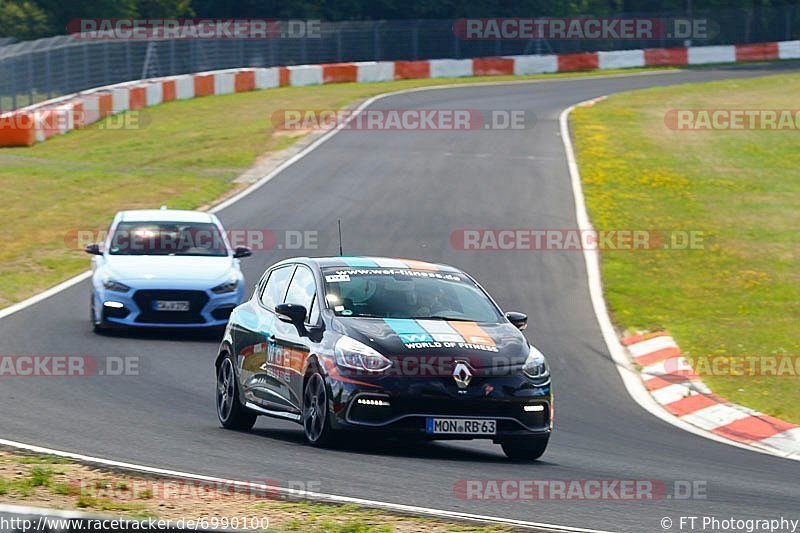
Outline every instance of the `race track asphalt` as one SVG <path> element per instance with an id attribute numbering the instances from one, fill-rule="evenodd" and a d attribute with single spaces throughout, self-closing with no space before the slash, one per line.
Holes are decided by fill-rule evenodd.
<path id="1" fill-rule="evenodd" d="M 220 430 L 215 416 L 213 360 L 218 339 L 187 334 L 132 333 L 96 336 L 88 323 L 89 283 L 84 282 L 0 321 L 0 354 L 68 354 L 140 357 L 141 375 L 124 377 L 0 378 L 0 434 L 1 438 L 122 461 L 242 480 L 312 481 L 321 492 L 435 508 L 614 531 L 661 531 L 660 518 L 686 515 L 749 518 L 798 517 L 800 464 L 714 442 L 682 431 L 648 414 L 629 397 L 605 346 L 590 303 L 583 255 L 573 251 L 509 252 L 454 250 L 449 234 L 460 228 L 576 228 L 573 198 L 558 123 L 559 113 L 567 106 L 591 97 L 652 86 L 765 75 L 777 70 L 798 70 L 798 65 L 731 67 L 621 77 L 591 78 L 413 92 L 380 99 L 373 107 L 387 109 L 410 108 L 525 110 L 529 121 L 523 130 L 341 132 L 255 192 L 219 214 L 228 229 L 263 228 L 319 231 L 320 248 L 301 254 L 336 255 L 335 220 L 342 219 L 345 253 L 417 258 L 456 264 L 476 277 L 504 308 L 530 314 L 529 336 L 551 360 L 556 396 L 556 430 L 542 462 L 527 465 L 508 462 L 499 447 L 487 442 L 407 445 L 368 439 L 331 452 L 305 446 L 299 425 L 262 418 L 250 434 Z M 602 479 L 654 480 L 671 486 L 677 480 L 705 483 L 706 499 L 641 501 L 467 501 L 454 496 L 454 484 L 463 479 L 535 479 L 579 480 Z M 298 253 L 283 249 L 258 253 L 242 262 L 251 286 L 270 263 Z"/>

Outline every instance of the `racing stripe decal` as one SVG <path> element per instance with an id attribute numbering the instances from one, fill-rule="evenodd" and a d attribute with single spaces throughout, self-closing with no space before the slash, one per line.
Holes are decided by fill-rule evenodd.
<path id="1" fill-rule="evenodd" d="M 357 257 L 343 257 L 341 258 L 350 268 L 377 268 L 378 264 L 373 260 L 365 258 Z"/>
<path id="2" fill-rule="evenodd" d="M 434 341 L 441 342 L 465 342 L 464 338 L 447 322 L 440 320 L 418 320 L 417 322 L 431 335 Z"/>
<path id="3" fill-rule="evenodd" d="M 410 319 L 397 319 L 385 318 L 384 321 L 398 336 L 403 343 L 432 342 L 432 337 L 418 324 L 416 320 Z"/>
<path id="4" fill-rule="evenodd" d="M 494 341 L 476 322 L 452 321 L 448 321 L 448 324 L 454 328 L 459 334 L 461 334 L 468 343 L 490 346 L 496 346 Z"/>
<path id="5" fill-rule="evenodd" d="M 400 261 L 406 264 L 408 268 L 418 270 L 423 270 L 434 271 L 438 270 L 437 266 L 430 263 L 425 262 L 421 261 L 404 259 L 400 259 Z"/>
<path id="6" fill-rule="evenodd" d="M 390 258 L 376 258 L 375 261 L 379 267 L 384 268 L 404 269 L 408 268 L 407 264 L 401 260 Z"/>

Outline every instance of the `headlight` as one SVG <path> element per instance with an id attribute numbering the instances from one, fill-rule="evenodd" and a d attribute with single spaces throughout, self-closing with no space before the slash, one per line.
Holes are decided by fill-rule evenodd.
<path id="1" fill-rule="evenodd" d="M 390 360 L 368 346 L 347 336 L 343 336 L 336 342 L 334 350 L 336 361 L 338 365 L 346 368 L 371 372 L 379 372 L 388 369 L 393 364 Z"/>
<path id="2" fill-rule="evenodd" d="M 532 379 L 541 380 L 549 377 L 549 371 L 545 357 L 538 349 L 531 345 L 530 347 L 529 354 L 522 368 L 523 373 Z"/>
<path id="3" fill-rule="evenodd" d="M 130 287 L 126 285 L 108 278 L 103 281 L 103 285 L 105 289 L 112 291 L 119 292 L 126 292 L 130 290 Z"/>
<path id="4" fill-rule="evenodd" d="M 232 279 L 215 287 L 211 289 L 214 293 L 218 294 L 222 294 L 235 292 L 237 288 L 239 283 L 238 279 Z"/>

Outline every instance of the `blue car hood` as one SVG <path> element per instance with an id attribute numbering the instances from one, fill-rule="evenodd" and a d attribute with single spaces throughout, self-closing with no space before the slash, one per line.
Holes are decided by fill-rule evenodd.
<path id="1" fill-rule="evenodd" d="M 217 257 L 187 256 L 115 256 L 107 256 L 106 270 L 114 279 L 121 282 L 139 280 L 174 280 L 223 281 L 229 276 L 234 266 L 234 260 L 231 256 Z"/>

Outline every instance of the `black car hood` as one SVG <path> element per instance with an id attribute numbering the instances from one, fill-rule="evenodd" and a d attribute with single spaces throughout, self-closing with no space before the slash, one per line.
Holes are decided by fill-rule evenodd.
<path id="1" fill-rule="evenodd" d="M 489 369 L 518 368 L 524 363 L 529 351 L 528 343 L 520 331 L 509 323 L 492 324 L 454 321 L 432 320 L 357 318 L 337 317 L 337 330 L 369 346 L 391 359 L 401 359 L 405 360 L 417 358 L 421 360 L 462 361 L 469 363 L 474 369 Z"/>

